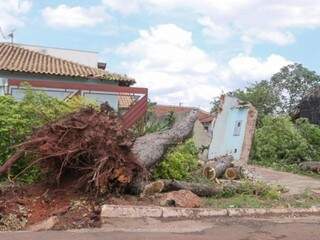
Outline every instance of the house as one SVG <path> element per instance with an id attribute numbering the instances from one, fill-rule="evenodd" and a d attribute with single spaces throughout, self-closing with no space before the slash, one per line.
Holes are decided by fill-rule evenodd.
<path id="1" fill-rule="evenodd" d="M 32 87 L 34 91 L 45 91 L 48 95 L 62 99 L 66 99 L 76 95 L 84 96 L 95 100 L 99 103 L 106 102 L 116 111 L 123 107 L 119 104 L 123 103 L 122 98 L 127 98 L 134 95 L 135 102 L 131 102 L 130 108 L 122 115 L 125 127 L 129 127 L 144 115 L 147 109 L 147 97 L 148 91 L 144 88 L 135 88 L 131 86 L 135 83 L 135 80 L 124 75 L 109 72 L 104 70 L 105 64 L 97 62 L 96 53 L 64 49 L 58 49 L 32 46 L 28 46 L 6 43 L 0 43 L 0 94 L 10 94 L 20 100 L 24 95 L 24 87 L 23 83 L 27 83 Z"/>
<path id="2" fill-rule="evenodd" d="M 166 105 L 155 105 L 153 110 L 155 114 L 158 119 L 162 119 L 172 112 L 173 112 L 175 116 L 178 120 L 186 116 L 190 111 L 194 110 L 198 110 L 198 119 L 202 124 L 206 130 L 209 130 L 211 124 L 214 119 L 214 115 L 211 114 L 201 109 L 193 107 L 180 106 Z"/>
<path id="3" fill-rule="evenodd" d="M 208 159 L 212 159 L 226 155 L 232 155 L 238 163 L 246 163 L 249 157 L 257 116 L 257 111 L 250 103 L 241 101 L 235 97 L 226 95 L 222 95 L 220 99 L 219 111 L 215 120 L 212 125 L 212 138 L 209 150 Z"/>

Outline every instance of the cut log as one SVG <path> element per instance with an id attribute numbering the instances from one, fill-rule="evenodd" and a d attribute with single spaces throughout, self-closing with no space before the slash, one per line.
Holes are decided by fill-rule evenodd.
<path id="1" fill-rule="evenodd" d="M 203 172 L 204 176 L 205 176 L 210 180 L 215 180 L 213 179 L 218 178 L 222 177 L 225 172 L 227 168 L 229 168 L 233 166 L 232 161 L 233 163 L 234 159 L 231 155 L 224 155 L 226 156 L 218 157 L 216 158 L 207 162 L 204 167 Z"/>
<path id="2" fill-rule="evenodd" d="M 203 184 L 195 183 L 191 183 L 182 181 L 170 180 L 160 180 L 153 182 L 145 186 L 142 196 L 149 196 L 157 193 L 174 191 L 183 190 L 188 190 L 201 197 L 209 196 L 213 196 L 220 192 L 221 192 L 221 188 L 214 185 Z"/>
<path id="3" fill-rule="evenodd" d="M 145 186 L 143 193 L 140 195 L 143 197 L 153 195 L 157 193 L 169 192 L 173 191 L 186 190 L 190 191 L 200 197 L 206 197 L 215 196 L 220 193 L 227 189 L 236 189 L 240 186 L 240 182 L 236 181 L 231 181 L 225 180 L 220 184 L 207 184 L 187 182 L 182 181 L 170 180 L 157 180 L 159 181 L 152 182 Z"/>
<path id="4" fill-rule="evenodd" d="M 164 182 L 164 187 L 162 191 L 163 192 L 175 191 L 182 190 L 188 190 L 201 197 L 207 197 L 216 195 L 222 191 L 223 189 L 219 186 L 205 184 L 195 183 L 186 182 L 173 180 L 163 180 Z"/>
<path id="5" fill-rule="evenodd" d="M 301 170 L 306 171 L 312 171 L 318 173 L 320 173 L 320 162 L 311 161 L 309 162 L 302 162 L 299 166 Z"/>
<path id="6" fill-rule="evenodd" d="M 241 167 L 239 166 L 237 167 L 235 167 L 227 168 L 225 172 L 224 177 L 229 180 L 233 180 L 240 179 L 241 177 Z"/>
<path id="7" fill-rule="evenodd" d="M 163 155 L 167 152 L 168 148 L 177 144 L 181 142 L 187 138 L 192 134 L 193 127 L 195 122 L 197 118 L 197 111 L 191 111 L 189 115 L 174 125 L 171 129 L 161 132 L 152 133 L 141 137 L 137 138 L 133 146 L 132 151 L 136 156 L 139 163 L 147 169 L 151 169 L 153 167 L 162 159 Z"/>

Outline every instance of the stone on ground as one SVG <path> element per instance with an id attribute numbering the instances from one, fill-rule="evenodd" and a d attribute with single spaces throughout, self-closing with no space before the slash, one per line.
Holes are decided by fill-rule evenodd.
<path id="1" fill-rule="evenodd" d="M 197 208 L 201 206 L 201 198 L 196 195 L 190 191 L 185 190 L 181 190 L 179 191 L 175 191 L 163 194 L 160 200 L 160 205 L 165 206 L 171 206 L 187 208 Z"/>

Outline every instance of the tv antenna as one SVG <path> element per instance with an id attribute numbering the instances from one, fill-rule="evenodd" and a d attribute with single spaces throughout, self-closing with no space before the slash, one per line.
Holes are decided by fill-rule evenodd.
<path id="1" fill-rule="evenodd" d="M 14 39 L 14 32 L 17 30 L 15 29 L 11 30 L 8 34 L 5 34 L 3 31 L 1 27 L 0 28 L 0 33 L 3 39 L 8 40 L 10 39 L 10 41 L 13 45 Z"/>

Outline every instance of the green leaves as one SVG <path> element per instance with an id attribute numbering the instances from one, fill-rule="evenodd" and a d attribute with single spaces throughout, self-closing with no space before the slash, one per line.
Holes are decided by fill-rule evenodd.
<path id="1" fill-rule="evenodd" d="M 20 143 L 31 133 L 34 128 L 37 128 L 49 122 L 57 119 L 68 113 L 72 112 L 81 107 L 93 104 L 81 98 L 72 100 L 68 103 L 49 96 L 44 93 L 34 92 L 31 89 L 27 88 L 24 99 L 18 102 L 12 96 L 0 96 L 0 164 L 2 165 L 14 151 L 14 146 Z M 31 169 L 23 176 L 23 180 L 30 182 L 38 177 L 36 169 Z M 13 167 L 12 173 L 15 174 L 21 171 L 27 164 L 28 160 L 25 159 Z"/>
<path id="2" fill-rule="evenodd" d="M 289 113 L 293 111 L 300 101 L 311 89 L 320 84 L 320 76 L 316 74 L 317 73 L 306 68 L 301 64 L 294 63 L 296 64 L 289 65 L 284 67 L 277 73 L 273 75 L 270 82 L 273 89 L 279 96 L 281 99 L 281 105 L 282 103 L 281 109 L 283 113 Z"/>
<path id="3" fill-rule="evenodd" d="M 258 125 L 262 124 L 261 123 L 261 120 L 264 116 L 272 114 L 276 112 L 277 110 L 281 105 L 280 99 L 278 94 L 276 94 L 269 82 L 265 80 L 262 80 L 264 81 L 254 83 L 249 86 L 244 90 L 239 90 L 239 89 L 234 92 L 234 95 L 243 101 L 251 102 L 253 106 L 257 109 L 258 113 Z"/>
<path id="4" fill-rule="evenodd" d="M 252 160 L 263 165 L 271 166 L 274 163 L 284 164 L 288 165 L 293 164 L 298 164 L 303 161 L 313 160 L 314 161 L 320 161 L 320 130 L 319 126 L 311 124 L 305 120 L 298 120 L 296 125 L 287 117 L 265 117 L 262 121 L 262 127 L 257 129 L 256 132 L 253 147 Z"/>
<path id="5" fill-rule="evenodd" d="M 198 163 L 198 151 L 192 139 L 190 139 L 184 143 L 177 146 L 169 151 L 166 155 L 164 159 L 155 169 L 153 173 L 154 178 L 159 179 L 169 179 L 182 180 L 186 180 L 191 177 L 192 173 L 197 169 Z"/>

